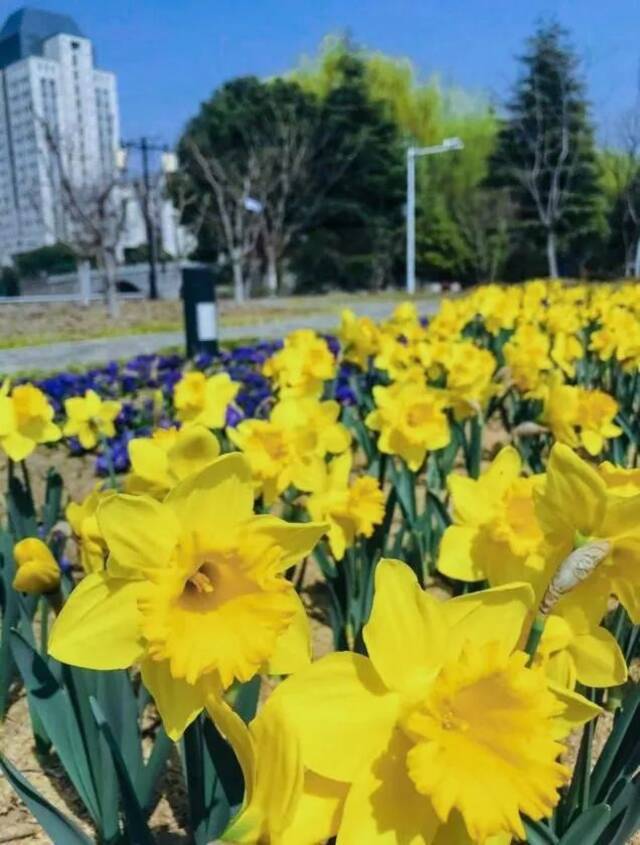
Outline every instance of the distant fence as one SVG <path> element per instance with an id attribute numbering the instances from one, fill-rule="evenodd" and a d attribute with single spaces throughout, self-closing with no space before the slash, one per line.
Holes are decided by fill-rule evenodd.
<path id="1" fill-rule="evenodd" d="M 13 296 L 0 296 L 0 305 L 5 304 L 39 304 L 80 302 L 80 295 L 76 292 L 74 293 L 40 294 Z M 118 299 L 131 300 L 141 300 L 145 298 L 145 294 L 138 292 L 125 292 L 118 295 Z M 90 297 L 90 302 L 104 302 L 104 294 L 92 293 Z"/>
<path id="2" fill-rule="evenodd" d="M 20 286 L 21 292 L 19 296 L 0 296 L 0 304 L 25 304 L 70 303 L 74 302 L 86 304 L 104 300 L 105 294 L 103 273 L 97 269 L 89 269 L 87 265 L 84 269 L 68 273 L 52 275 L 36 279 L 22 280 Z M 139 300 L 147 297 L 149 289 L 149 264 L 120 265 L 117 269 L 118 296 L 122 299 Z M 159 298 L 165 300 L 178 300 L 180 295 L 183 268 L 203 266 L 197 262 L 185 261 L 158 263 L 156 276 Z M 216 285 L 216 291 L 218 298 L 228 297 L 231 293 L 229 285 Z"/>
<path id="3" fill-rule="evenodd" d="M 91 269 L 87 272 L 87 282 L 83 288 L 81 281 L 81 273 L 77 271 L 21 281 L 21 299 L 34 296 L 66 295 L 68 299 L 58 301 L 67 301 L 93 299 L 104 295 L 104 276 L 101 270 Z M 147 263 L 120 265 L 117 269 L 117 281 L 120 288 L 125 288 L 120 294 L 133 293 L 145 296 L 149 288 L 149 267 Z M 160 299 L 179 299 L 181 281 L 181 270 L 183 266 L 193 266 L 191 262 L 180 262 L 176 261 L 157 264 L 157 285 Z"/>

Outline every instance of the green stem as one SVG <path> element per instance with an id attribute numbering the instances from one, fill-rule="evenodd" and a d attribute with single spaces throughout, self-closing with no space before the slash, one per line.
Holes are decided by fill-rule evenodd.
<path id="1" fill-rule="evenodd" d="M 531 666 L 541 639 L 544 630 L 545 620 L 545 616 L 537 615 L 533 622 L 525 648 L 526 653 L 529 655 L 528 665 Z"/>

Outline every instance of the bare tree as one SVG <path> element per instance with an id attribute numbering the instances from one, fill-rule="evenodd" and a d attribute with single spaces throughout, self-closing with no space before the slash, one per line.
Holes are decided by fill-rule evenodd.
<path id="1" fill-rule="evenodd" d="M 177 171 L 168 175 L 162 185 L 162 198 L 166 197 L 170 200 L 174 211 L 174 216 L 177 233 L 175 257 L 180 260 L 186 258 L 191 250 L 187 245 L 187 240 L 181 236 L 181 228 L 184 233 L 182 222 L 188 215 L 189 221 L 188 229 L 192 237 L 197 239 L 207 217 L 210 213 L 211 199 L 209 194 L 199 196 L 182 172 Z"/>
<path id="2" fill-rule="evenodd" d="M 116 168 L 110 173 L 101 173 L 90 180 L 83 181 L 76 178 L 72 168 L 73 152 L 71 143 L 64 144 L 55 130 L 46 121 L 41 121 L 45 146 L 45 167 L 54 199 L 61 211 L 58 221 L 56 237 L 67 245 L 81 258 L 93 258 L 103 273 L 105 298 L 111 318 L 118 317 L 119 303 L 117 295 L 117 277 L 118 249 L 125 227 L 128 198 L 121 185 Z"/>
<path id="3" fill-rule="evenodd" d="M 218 231 L 224 244 L 232 268 L 235 302 L 242 302 L 245 297 L 244 263 L 246 259 L 254 250 L 260 233 L 260 225 L 256 214 L 247 207 L 247 198 L 251 197 L 252 189 L 256 182 L 258 164 L 252 151 L 247 157 L 246 170 L 242 171 L 228 163 L 223 163 L 219 157 L 210 152 L 205 154 L 194 140 L 189 138 L 187 142 L 190 152 L 203 180 L 210 190 L 215 204 L 210 210 L 211 220 Z"/>
<path id="4" fill-rule="evenodd" d="M 329 191 L 341 177 L 359 153 L 366 140 L 366 130 L 348 153 L 335 159 L 334 165 L 328 172 L 325 168 L 320 181 L 313 166 L 335 139 L 322 132 L 320 113 L 306 116 L 293 115 L 290 109 L 271 102 L 268 122 L 271 129 L 270 141 L 267 145 L 257 137 L 249 139 L 257 162 L 255 195 L 261 206 L 259 214 L 261 244 L 264 250 L 266 265 L 266 289 L 273 296 L 279 289 L 279 263 L 294 239 L 311 224 Z"/>

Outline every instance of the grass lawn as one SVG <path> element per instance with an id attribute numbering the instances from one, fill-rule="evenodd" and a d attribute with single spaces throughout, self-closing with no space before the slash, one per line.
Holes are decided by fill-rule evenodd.
<path id="1" fill-rule="evenodd" d="M 121 305 L 121 314 L 116 322 L 110 321 L 105 305 L 95 304 L 85 307 L 72 303 L 22 304 L 0 304 L 0 349 L 6 349 L 49 344 L 60 341 L 78 340 L 179 330 L 182 325 L 182 302 L 176 301 L 124 300 Z M 394 292 L 352 294 L 336 293 L 322 295 L 253 300 L 239 306 L 227 299 L 219 302 L 221 326 L 245 326 L 257 322 L 274 322 L 297 315 L 336 313 L 341 307 L 352 306 L 361 301 L 401 301 L 407 297 L 400 291 Z M 434 297 L 431 293 L 418 294 L 417 301 L 425 301 Z"/>

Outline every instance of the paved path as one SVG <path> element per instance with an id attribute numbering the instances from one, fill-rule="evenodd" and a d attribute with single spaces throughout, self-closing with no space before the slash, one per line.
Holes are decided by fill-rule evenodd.
<path id="1" fill-rule="evenodd" d="M 8 350 L 0 350 L 0 375 L 20 372 L 43 371 L 61 371 L 70 366 L 97 365 L 116 359 L 126 359 L 141 354 L 154 353 L 171 346 L 182 346 L 184 339 L 183 332 L 164 332 L 157 333 L 54 343 Z M 311 313 L 307 316 L 297 313 L 286 319 L 274 320 L 265 315 L 265 321 L 241 326 L 221 326 L 220 331 L 220 341 L 237 341 L 253 339 L 279 339 L 294 329 L 306 327 L 320 331 L 333 331 L 339 323 L 339 309 L 334 313 Z M 360 316 L 369 316 L 377 320 L 387 317 L 398 303 L 394 301 L 385 302 L 373 301 L 348 304 Z M 437 307 L 434 300 L 419 303 L 420 313 L 433 313 Z"/>

